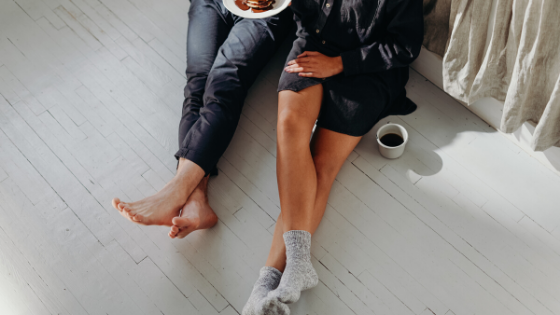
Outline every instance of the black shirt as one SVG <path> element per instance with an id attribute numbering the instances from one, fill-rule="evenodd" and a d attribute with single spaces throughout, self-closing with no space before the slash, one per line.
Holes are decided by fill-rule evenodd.
<path id="1" fill-rule="evenodd" d="M 309 41 L 313 41 L 316 47 L 322 47 L 319 51 L 330 56 L 342 56 L 345 75 L 350 75 L 375 72 L 400 67 L 408 66 L 419 54 L 423 37 L 423 29 L 422 0 L 293 0 L 291 7 L 295 14 L 295 19 L 298 26 L 298 37 L 305 37 Z"/>
<path id="2" fill-rule="evenodd" d="M 321 111 L 317 121 L 317 126 L 336 132 L 353 136 L 364 136 L 379 120 L 388 115 L 403 115 L 411 113 L 416 107 L 406 96 L 405 88 L 409 75 L 408 65 L 419 55 L 423 37 L 423 0 L 292 0 L 292 8 L 298 28 L 297 36 L 286 61 L 292 60 L 305 51 L 317 51 L 328 56 L 341 56 L 344 70 L 341 74 L 326 78 L 303 77 L 296 73 L 282 72 L 279 84 L 278 91 L 290 90 L 299 91 L 314 85 L 321 84 L 323 88 Z"/>

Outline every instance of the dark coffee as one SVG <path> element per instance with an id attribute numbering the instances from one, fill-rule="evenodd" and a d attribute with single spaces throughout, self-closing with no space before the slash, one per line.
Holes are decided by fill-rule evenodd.
<path id="1" fill-rule="evenodd" d="M 391 133 L 390 133 L 383 135 L 380 139 L 381 143 L 382 143 L 387 146 L 392 147 L 396 147 L 400 145 L 404 142 L 404 140 L 400 135 Z"/>

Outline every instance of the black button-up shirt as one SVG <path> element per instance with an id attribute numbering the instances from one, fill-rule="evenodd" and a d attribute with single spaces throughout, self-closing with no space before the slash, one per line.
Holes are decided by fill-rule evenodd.
<path id="1" fill-rule="evenodd" d="M 422 0 L 293 0 L 291 7 L 295 14 L 295 19 L 298 26 L 298 36 L 313 42 L 313 46 L 317 47 L 321 53 L 331 56 L 341 56 L 345 75 L 351 75 L 376 72 L 409 65 L 419 54 L 423 37 L 423 29 Z"/>

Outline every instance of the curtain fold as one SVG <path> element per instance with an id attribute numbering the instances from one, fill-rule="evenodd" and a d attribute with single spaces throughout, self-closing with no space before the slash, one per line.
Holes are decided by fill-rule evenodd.
<path id="1" fill-rule="evenodd" d="M 532 121 L 537 124 L 531 144 L 534 151 L 542 151 L 552 146 L 560 146 L 560 3 L 556 0 L 496 0 L 496 17 L 490 16 L 493 1 L 483 0 L 424 0 L 425 6 L 437 12 L 434 8 L 449 6 L 449 29 L 447 33 L 447 43 L 443 56 L 443 68 L 444 90 L 454 97 L 470 105 L 482 97 L 493 97 L 504 102 L 504 106 L 500 129 L 508 133 L 515 132 L 525 121 Z M 428 34 L 429 44 L 436 48 L 440 47 L 432 34 Z M 426 29 L 428 33 L 437 31 L 433 29 Z M 430 19 L 441 20 L 446 17 L 440 17 Z M 488 32 L 488 26 L 492 26 L 492 32 Z M 488 39 L 490 44 L 485 48 Z"/>

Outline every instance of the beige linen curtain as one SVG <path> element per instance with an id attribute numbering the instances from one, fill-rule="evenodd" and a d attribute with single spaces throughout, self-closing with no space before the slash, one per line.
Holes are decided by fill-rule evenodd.
<path id="1" fill-rule="evenodd" d="M 493 97 L 505 103 L 500 129 L 508 133 L 513 132 L 527 121 L 535 121 L 536 127 L 531 144 L 533 150 L 542 151 L 552 146 L 560 146 L 560 0 L 495 0 L 497 4 L 495 19 L 491 19 L 492 0 L 425 0 L 426 38 L 424 44 L 428 49 L 441 54 L 443 49 L 443 69 L 444 91 L 470 105 L 482 97 Z M 448 30 L 437 26 L 443 24 L 448 11 Z M 493 32 L 487 35 L 489 23 L 493 24 Z M 442 50 L 443 36 L 447 36 L 446 45 Z M 489 47 L 484 49 L 489 35 Z"/>

